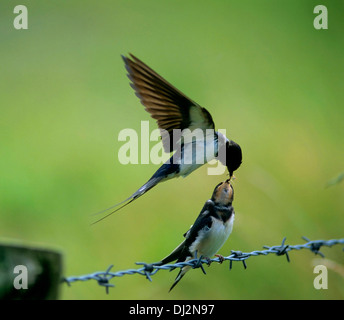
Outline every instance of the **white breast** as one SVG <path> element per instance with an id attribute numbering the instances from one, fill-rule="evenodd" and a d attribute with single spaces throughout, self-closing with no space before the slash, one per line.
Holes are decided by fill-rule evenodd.
<path id="1" fill-rule="evenodd" d="M 234 219 L 234 215 L 233 213 L 229 220 L 225 224 L 220 220 L 216 219 L 212 217 L 213 222 L 210 229 L 205 228 L 200 231 L 196 240 L 190 248 L 190 252 L 194 254 L 197 249 L 198 258 L 201 255 L 210 258 L 216 254 L 226 241 L 231 233 L 233 228 Z"/>
<path id="2" fill-rule="evenodd" d="M 180 169 L 180 175 L 185 177 L 199 167 L 208 162 L 214 159 L 217 151 L 217 143 L 218 142 L 214 143 L 214 135 L 212 130 L 204 137 L 202 132 L 200 129 L 201 135 L 200 133 L 200 138 L 195 141 L 189 140 L 190 142 L 186 142 L 183 147 L 183 160 Z"/>

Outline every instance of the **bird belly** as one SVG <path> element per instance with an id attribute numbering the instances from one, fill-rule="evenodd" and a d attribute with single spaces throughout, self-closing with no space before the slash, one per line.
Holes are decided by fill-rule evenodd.
<path id="1" fill-rule="evenodd" d="M 190 248 L 190 252 L 194 254 L 197 249 L 197 256 L 202 255 L 209 258 L 216 254 L 226 241 L 231 233 L 233 228 L 234 218 L 234 213 L 227 222 L 224 223 L 220 220 L 213 218 L 213 222 L 211 228 L 207 230 L 207 228 L 202 229 L 193 245 Z"/>
<path id="2" fill-rule="evenodd" d="M 183 164 L 180 166 L 180 170 L 179 175 L 185 178 L 187 176 L 197 169 L 203 165 L 204 164 Z"/>
<path id="3" fill-rule="evenodd" d="M 183 145 L 182 155 L 182 159 L 180 161 L 180 170 L 179 174 L 184 177 L 185 177 L 195 170 L 202 166 L 204 164 L 212 160 L 216 157 L 217 147 L 217 141 L 214 141 L 214 139 L 206 138 L 207 139 L 197 140 L 187 144 Z"/>

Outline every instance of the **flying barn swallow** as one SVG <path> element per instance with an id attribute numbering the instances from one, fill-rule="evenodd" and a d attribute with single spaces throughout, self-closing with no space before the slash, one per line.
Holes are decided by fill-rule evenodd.
<path id="1" fill-rule="evenodd" d="M 159 262 L 152 265 L 164 265 L 176 260 L 179 262 L 185 262 L 200 257 L 209 259 L 218 252 L 228 238 L 232 231 L 235 213 L 232 204 L 234 191 L 228 179 L 215 187 L 211 199 L 206 202 L 195 222 L 188 231 L 184 234 L 185 240 L 169 255 Z M 170 289 L 170 292 L 182 278 L 189 269 L 193 268 L 190 266 L 181 267 L 181 269 Z M 222 256 L 218 255 L 221 261 Z"/>
<path id="2" fill-rule="evenodd" d="M 208 111 L 186 96 L 131 53 L 129 57 L 122 56 L 131 82 L 131 86 L 145 108 L 156 121 L 160 130 L 163 147 L 165 152 L 169 153 L 175 151 L 171 158 L 162 165 L 147 182 L 129 197 L 123 201 L 99 213 L 103 213 L 112 209 L 118 206 L 121 206 L 109 213 L 98 221 L 119 210 L 141 196 L 159 183 L 180 176 L 185 177 L 204 164 L 213 159 L 217 159 L 228 168 L 229 175 L 232 177 L 234 171 L 238 169 L 242 161 L 242 153 L 239 145 L 219 132 L 215 132 L 215 125 L 211 115 Z M 187 131 L 184 129 L 188 129 L 192 132 L 196 129 L 202 130 L 203 134 L 202 139 L 197 138 L 187 142 L 184 135 L 179 134 Z M 205 152 L 197 152 L 202 147 Z M 185 150 L 192 150 L 190 153 Z"/>

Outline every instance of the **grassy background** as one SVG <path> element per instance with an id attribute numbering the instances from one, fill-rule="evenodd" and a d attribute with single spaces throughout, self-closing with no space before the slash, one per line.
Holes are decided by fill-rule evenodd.
<path id="1" fill-rule="evenodd" d="M 302 243 L 301 236 L 305 235 L 312 239 L 342 238 L 344 221 L 343 183 L 327 188 L 325 183 L 344 171 L 344 107 L 344 38 L 343 1 L 321 1 L 329 10 L 329 30 L 315 30 L 313 26 L 313 10 L 319 1 L 240 1 L 88 1 L 24 1 L 29 13 L 29 30 L 14 30 L 13 25 L 15 1 L 0 2 L 1 83 L 0 148 L 0 237 L 60 249 L 65 255 L 65 276 L 78 275 L 106 269 L 109 264 L 114 264 L 114 270 L 133 268 L 136 261 L 152 262 L 164 257 L 182 240 L 182 235 L 192 223 L 214 188 L 226 176 L 207 176 L 206 165 L 187 178 L 164 183 L 119 213 L 96 225 L 90 227 L 90 215 L 127 197 L 147 180 L 159 166 L 153 165 L 121 165 L 116 156 L 122 143 L 117 141 L 118 132 L 125 128 L 140 129 L 140 121 L 150 119 L 130 87 L 120 55 L 132 52 L 193 99 L 210 111 L 218 128 L 225 128 L 229 137 L 239 143 L 243 150 L 243 165 L 236 173 L 234 206 L 237 214 L 233 234 L 219 253 L 226 255 L 232 250 L 252 251 L 266 245 L 278 245 L 285 235 L 289 244 Z M 150 284 L 144 277 L 131 276 L 115 279 L 116 288 L 108 295 L 94 282 L 75 283 L 70 288 L 63 284 L 61 298 L 67 299 L 344 299 L 344 279 L 329 269 L 328 290 L 314 290 L 313 253 L 307 252 L 290 253 L 291 263 L 274 256 L 249 259 L 247 271 L 238 263 L 230 273 L 226 265 L 213 265 L 204 276 L 200 270 L 191 271 L 169 295 L 168 290 L 177 272 L 159 272 Z M 323 250 L 327 257 L 343 265 L 344 257 L 340 247 Z M 154 121 L 150 120 L 151 130 L 156 128 Z"/>

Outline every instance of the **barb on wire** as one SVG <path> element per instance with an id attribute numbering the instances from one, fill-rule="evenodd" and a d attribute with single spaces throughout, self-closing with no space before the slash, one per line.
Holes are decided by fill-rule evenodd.
<path id="1" fill-rule="evenodd" d="M 152 276 L 156 274 L 159 270 L 172 270 L 176 268 L 181 268 L 185 266 L 190 266 L 193 268 L 201 268 L 201 269 L 205 275 L 206 273 L 202 264 L 207 264 L 209 265 L 213 262 L 218 262 L 222 263 L 225 260 L 229 260 L 229 268 L 231 271 L 233 261 L 241 261 L 245 269 L 247 268 L 246 260 L 254 256 L 273 254 L 280 256 L 285 255 L 288 262 L 290 262 L 289 252 L 293 250 L 298 250 L 307 249 L 323 257 L 325 255 L 319 250 L 323 247 L 331 247 L 338 244 L 344 244 L 344 238 L 340 239 L 324 240 L 310 240 L 306 237 L 302 237 L 307 243 L 296 245 L 285 245 L 286 238 L 283 239 L 281 244 L 276 246 L 263 246 L 264 250 L 258 250 L 246 253 L 241 251 L 236 251 L 232 250 L 230 255 L 226 257 L 218 257 L 211 259 L 205 259 L 201 256 L 186 262 L 180 262 L 172 264 L 159 265 L 149 264 L 142 262 L 137 262 L 136 265 L 142 265 L 142 267 L 137 269 L 131 269 L 115 272 L 111 272 L 113 265 L 109 266 L 106 271 L 101 271 L 86 275 L 63 278 L 62 281 L 67 283 L 70 286 L 72 282 L 81 281 L 96 280 L 100 286 L 104 286 L 108 294 L 109 288 L 115 286 L 109 282 L 116 277 L 121 277 L 125 275 L 139 274 L 145 276 L 150 281 L 152 281 Z"/>

